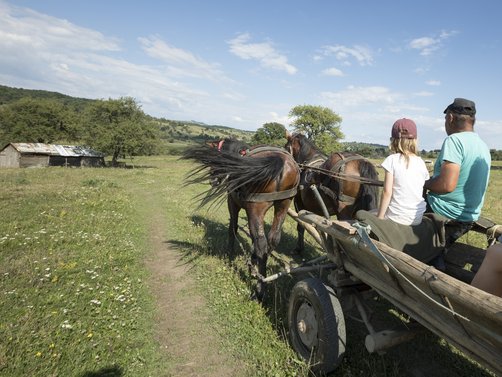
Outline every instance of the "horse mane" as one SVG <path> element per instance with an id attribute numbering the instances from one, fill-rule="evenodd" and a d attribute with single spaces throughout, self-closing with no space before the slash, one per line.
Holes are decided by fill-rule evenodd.
<path id="1" fill-rule="evenodd" d="M 379 190 L 378 185 L 368 184 L 361 184 L 360 189 L 358 195 L 359 200 L 356 201 L 353 212 L 354 214 L 360 209 L 370 210 L 378 208 Z M 378 173 L 374 165 L 368 160 L 364 159 L 359 162 L 359 168 L 360 176 L 373 180 L 378 181 L 379 178 Z"/>

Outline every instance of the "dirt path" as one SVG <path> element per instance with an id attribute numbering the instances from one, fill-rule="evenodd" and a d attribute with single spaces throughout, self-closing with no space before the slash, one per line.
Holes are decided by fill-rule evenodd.
<path id="1" fill-rule="evenodd" d="M 193 278 L 190 274 L 189 266 L 183 264 L 178 253 L 170 247 L 165 237 L 167 223 L 160 206 L 153 205 L 150 217 L 150 239 L 152 251 L 145 263 L 151 272 L 150 287 L 157 302 L 156 323 L 157 321 L 156 333 L 157 339 L 170 362 L 171 367 L 169 375 L 178 377 L 195 376 L 236 376 L 241 374 L 235 360 L 222 352 L 221 341 L 218 334 L 212 329 L 204 299 L 196 292 Z"/>

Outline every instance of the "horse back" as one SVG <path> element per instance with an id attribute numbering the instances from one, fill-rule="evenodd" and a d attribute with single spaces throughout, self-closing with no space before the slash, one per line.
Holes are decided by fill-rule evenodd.
<path id="1" fill-rule="evenodd" d="M 298 165 L 291 154 L 281 148 L 269 146 L 257 146 L 250 149 L 246 155 L 250 158 L 256 158 L 267 159 L 275 162 L 277 165 L 283 167 L 280 169 L 272 169 L 278 173 L 276 175 L 263 190 L 266 192 L 282 191 L 294 188 L 299 184 L 300 178 L 300 170 Z"/>

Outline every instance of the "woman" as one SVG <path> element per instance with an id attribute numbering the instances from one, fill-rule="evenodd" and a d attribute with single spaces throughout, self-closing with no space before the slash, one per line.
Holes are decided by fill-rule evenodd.
<path id="1" fill-rule="evenodd" d="M 426 208 L 426 203 L 423 197 L 423 188 L 424 182 L 430 177 L 424 161 L 417 154 L 417 128 L 415 122 L 410 119 L 403 118 L 396 121 L 393 125 L 391 133 L 390 148 L 393 153 L 384 160 L 382 166 L 385 170 L 385 175 L 384 184 L 377 216 L 382 219 L 389 219 L 397 223 L 405 225 L 416 225 L 421 223 L 423 214 Z"/>

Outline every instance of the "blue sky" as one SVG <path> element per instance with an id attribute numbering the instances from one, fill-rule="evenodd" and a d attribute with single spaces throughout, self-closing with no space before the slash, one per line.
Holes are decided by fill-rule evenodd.
<path id="1" fill-rule="evenodd" d="M 341 129 L 345 136 L 344 140 L 388 144 L 391 126 L 396 119 L 406 117 L 416 121 L 419 134 L 419 147 L 426 150 L 439 148 L 445 136 L 443 110 L 456 96 L 475 100 L 477 107 L 476 130 L 491 148 L 502 149 L 502 29 L 500 20 L 502 2 L 482 0 L 476 2 L 459 0 L 391 1 L 328 1 L 220 0 L 138 1 L 0 0 L 0 85 L 55 91 L 77 97 L 106 99 L 133 96 L 149 115 L 177 120 L 192 120 L 253 131 L 267 122 L 280 122 L 288 127 L 292 121 L 287 115 L 294 106 L 306 104 L 329 107 L 342 117 Z"/>

